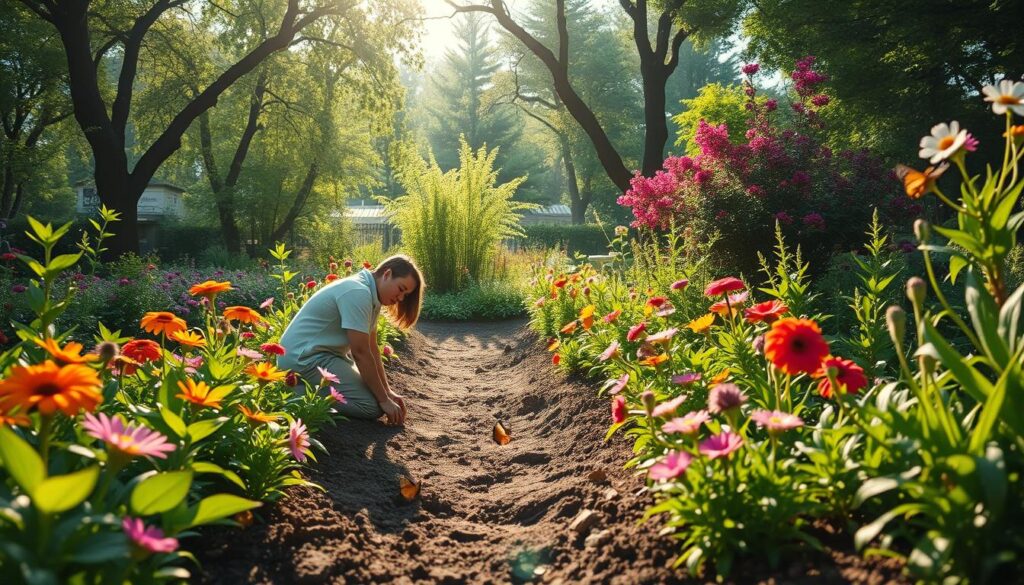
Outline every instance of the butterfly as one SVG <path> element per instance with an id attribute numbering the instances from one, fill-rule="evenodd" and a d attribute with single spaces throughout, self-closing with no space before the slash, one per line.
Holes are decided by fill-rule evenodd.
<path id="1" fill-rule="evenodd" d="M 500 445 L 505 445 L 512 440 L 510 435 L 501 423 L 502 422 L 497 422 L 493 429 L 492 437 L 495 442 Z"/>
<path id="2" fill-rule="evenodd" d="M 895 170 L 896 175 L 903 181 L 905 192 L 907 196 L 913 199 L 918 199 L 931 190 L 938 179 L 949 167 L 949 163 L 942 163 L 941 165 L 928 167 L 922 172 L 905 165 L 896 165 Z"/>
<path id="3" fill-rule="evenodd" d="M 420 495 L 421 485 L 415 482 L 410 478 L 402 474 L 399 479 L 399 488 L 402 498 L 406 501 L 410 502 L 416 499 Z"/>

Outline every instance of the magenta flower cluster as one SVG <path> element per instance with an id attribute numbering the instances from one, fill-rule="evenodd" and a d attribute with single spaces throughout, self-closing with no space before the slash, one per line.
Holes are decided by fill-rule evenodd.
<path id="1" fill-rule="evenodd" d="M 776 220 L 802 244 L 846 245 L 847 233 L 852 246 L 859 242 L 873 206 L 879 206 L 884 218 L 902 222 L 921 213 L 921 208 L 901 196 L 899 183 L 881 159 L 864 150 L 833 151 L 824 142 L 825 125 L 818 112 L 833 102 L 823 87 L 829 77 L 814 68 L 815 57 L 809 56 L 797 61 L 790 75 L 793 90 L 790 97 L 796 116 L 784 125 L 776 113 L 779 104 L 773 99 L 759 99 L 753 82 L 761 67 L 754 63 L 742 66 L 749 115 L 744 133 L 701 120 L 692 140 L 700 152 L 693 156 L 669 156 L 654 177 L 634 176 L 627 191 L 617 199 L 619 204 L 630 208 L 635 218 L 631 226 L 665 230 L 672 224 L 698 234 L 718 230 L 727 246 L 731 240 L 739 247 L 762 238 L 770 239 Z"/>

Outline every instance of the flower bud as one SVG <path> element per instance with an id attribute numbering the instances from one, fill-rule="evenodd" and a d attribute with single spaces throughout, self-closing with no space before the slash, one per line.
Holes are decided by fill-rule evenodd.
<path id="1" fill-rule="evenodd" d="M 753 340 L 752 344 L 753 348 L 758 355 L 764 355 L 765 339 L 765 335 L 759 335 Z"/>
<path id="2" fill-rule="evenodd" d="M 914 223 L 913 227 L 915 235 L 919 241 L 923 243 L 930 238 L 930 225 L 928 221 L 923 219 L 917 219 Z"/>
<path id="3" fill-rule="evenodd" d="M 103 341 L 96 346 L 95 351 L 99 356 L 102 363 L 108 363 L 116 357 L 120 353 L 120 349 L 117 343 L 112 341 Z"/>
<path id="4" fill-rule="evenodd" d="M 888 308 L 886 314 L 886 322 L 890 336 L 898 349 L 902 347 L 904 338 L 906 323 L 906 313 L 900 306 L 894 305 Z"/>
<path id="5" fill-rule="evenodd" d="M 641 394 L 641 401 L 647 414 L 649 415 L 653 412 L 656 402 L 656 398 L 653 392 L 649 390 L 646 391 Z"/>
<path id="6" fill-rule="evenodd" d="M 927 286 L 925 282 L 922 278 L 915 276 L 907 280 L 906 288 L 907 298 L 913 303 L 915 307 L 919 307 L 924 301 L 927 295 Z"/>

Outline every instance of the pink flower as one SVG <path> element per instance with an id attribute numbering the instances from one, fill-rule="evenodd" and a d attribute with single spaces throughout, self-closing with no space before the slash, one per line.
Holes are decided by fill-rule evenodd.
<path id="1" fill-rule="evenodd" d="M 774 218 L 781 223 L 787 225 L 791 224 L 794 220 L 789 214 L 784 211 L 781 211 L 774 214 Z"/>
<path id="2" fill-rule="evenodd" d="M 174 451 L 176 447 L 168 442 L 164 435 L 143 426 L 125 425 L 119 417 L 110 417 L 103 412 L 96 415 L 87 412 L 81 425 L 89 435 L 106 443 L 108 447 L 125 454 L 132 456 L 148 456 L 162 459 L 166 459 L 166 453 Z"/>
<path id="3" fill-rule="evenodd" d="M 340 384 L 340 379 L 336 375 L 325 369 L 317 365 L 317 369 L 322 379 L 322 383 L 329 383 Z"/>
<path id="4" fill-rule="evenodd" d="M 617 379 L 613 385 L 609 387 L 609 394 L 615 395 L 622 391 L 625 388 L 629 381 L 630 377 L 628 373 L 624 373 L 621 377 Z"/>
<path id="5" fill-rule="evenodd" d="M 240 334 L 240 338 L 244 340 L 249 340 L 254 338 L 255 337 L 255 333 L 249 331 L 245 331 Z"/>
<path id="6" fill-rule="evenodd" d="M 669 451 L 661 461 L 651 466 L 649 470 L 649 478 L 653 480 L 662 480 L 675 478 L 685 473 L 689 465 L 692 461 L 692 457 L 689 453 L 676 451 Z"/>
<path id="7" fill-rule="evenodd" d="M 765 107 L 766 111 L 770 112 L 776 110 L 778 106 L 778 101 L 775 99 L 768 99 L 765 103 Z"/>
<path id="8" fill-rule="evenodd" d="M 292 454 L 298 462 L 305 462 L 307 458 L 307 451 L 310 445 L 307 429 L 300 419 L 296 419 L 289 427 L 289 447 Z"/>
<path id="9" fill-rule="evenodd" d="M 382 348 L 381 347 L 381 352 L 383 356 L 388 357 L 392 356 L 394 353 L 394 349 L 388 344 L 384 344 Z"/>
<path id="10" fill-rule="evenodd" d="M 702 377 L 701 373 L 693 372 L 692 372 L 671 376 L 672 383 L 679 385 L 687 385 L 699 381 Z"/>
<path id="11" fill-rule="evenodd" d="M 670 290 L 682 290 L 686 288 L 689 284 L 689 280 L 684 278 L 676 281 L 670 285 Z"/>
<path id="12" fill-rule="evenodd" d="M 972 134 L 968 133 L 966 140 L 964 144 L 964 150 L 971 152 L 975 152 L 980 144 L 980 143 Z"/>
<path id="13" fill-rule="evenodd" d="M 696 434 L 699 430 L 702 424 L 706 423 L 710 419 L 709 414 L 705 409 L 688 413 L 682 417 L 674 418 L 663 425 L 662 430 L 667 433 L 680 433 L 688 436 Z"/>
<path id="14" fill-rule="evenodd" d="M 771 434 L 777 434 L 785 431 L 803 426 L 802 419 L 792 414 L 779 411 L 756 410 L 751 415 L 752 420 Z"/>
<path id="15" fill-rule="evenodd" d="M 652 344 L 661 343 L 668 343 L 674 336 L 678 332 L 678 328 L 670 328 L 649 336 L 648 336 L 645 341 Z"/>
<path id="16" fill-rule="evenodd" d="M 659 417 L 665 417 L 674 413 L 685 401 L 687 397 L 686 395 L 681 395 L 677 397 L 656 406 L 652 412 L 652 416 Z"/>
<path id="17" fill-rule="evenodd" d="M 825 221 L 822 215 L 815 212 L 813 212 L 806 215 L 802 218 L 802 221 L 807 228 L 818 230 L 824 230 L 826 226 Z"/>
<path id="18" fill-rule="evenodd" d="M 330 396 L 337 402 L 341 404 L 347 404 L 347 398 L 333 387 L 330 387 Z"/>
<path id="19" fill-rule="evenodd" d="M 830 102 L 829 96 L 824 94 L 818 94 L 811 99 L 811 103 L 817 107 L 822 107 L 826 105 Z"/>
<path id="20" fill-rule="evenodd" d="M 705 296 L 717 296 L 734 291 L 741 290 L 746 287 L 740 279 L 733 277 L 727 277 L 712 282 L 708 284 L 704 292 Z"/>
<path id="21" fill-rule="evenodd" d="M 169 553 L 178 549 L 178 540 L 170 537 L 165 538 L 162 530 L 154 526 L 146 527 L 142 519 L 126 517 L 122 521 L 122 529 L 131 541 L 140 548 L 151 553 Z"/>
<path id="22" fill-rule="evenodd" d="M 611 323 L 615 321 L 622 313 L 621 309 L 616 309 L 604 316 L 602 319 L 604 323 Z"/>
<path id="23" fill-rule="evenodd" d="M 627 334 L 627 340 L 631 342 L 635 341 L 643 334 L 646 329 L 646 323 L 642 322 L 637 324 L 630 328 Z"/>
<path id="24" fill-rule="evenodd" d="M 614 340 L 599 356 L 599 361 L 603 362 L 613 358 L 619 354 L 619 349 L 620 345 L 618 341 Z"/>
<path id="25" fill-rule="evenodd" d="M 751 63 L 743 66 L 741 70 L 743 74 L 752 76 L 759 72 L 759 64 L 755 63 Z"/>
<path id="26" fill-rule="evenodd" d="M 260 352 L 247 348 L 241 346 L 237 348 L 236 353 L 238 356 L 243 357 L 250 359 L 257 360 L 262 359 L 264 356 Z"/>
<path id="27" fill-rule="evenodd" d="M 740 435 L 727 431 L 713 436 L 706 439 L 700 443 L 699 448 L 700 453 L 712 460 L 721 457 L 727 457 L 743 445 L 743 440 Z"/>
<path id="28" fill-rule="evenodd" d="M 282 345 L 275 343 L 265 343 L 260 346 L 261 350 L 266 353 L 281 356 L 285 355 L 286 351 Z"/>
<path id="29" fill-rule="evenodd" d="M 614 397 L 611 403 L 611 414 L 613 423 L 618 424 L 624 422 L 626 419 L 626 409 L 625 398 L 620 395 Z"/>
<path id="30" fill-rule="evenodd" d="M 540 297 L 534 302 L 534 306 L 538 308 L 542 307 L 546 302 L 546 297 Z"/>

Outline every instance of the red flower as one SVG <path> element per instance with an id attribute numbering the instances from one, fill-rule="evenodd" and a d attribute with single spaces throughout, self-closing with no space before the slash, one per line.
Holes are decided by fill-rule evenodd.
<path id="1" fill-rule="evenodd" d="M 811 373 L 819 369 L 822 361 L 829 353 L 829 346 L 821 334 L 820 328 L 814 321 L 806 319 L 786 318 L 774 322 L 765 337 L 765 356 L 777 367 L 787 374 Z"/>
<path id="2" fill-rule="evenodd" d="M 620 395 L 614 397 L 611 403 L 611 413 L 613 422 L 617 424 L 626 421 L 626 406 L 624 397 Z"/>
<path id="3" fill-rule="evenodd" d="M 552 364 L 557 365 L 560 363 L 561 359 L 560 354 L 556 353 L 552 356 Z"/>
<path id="4" fill-rule="evenodd" d="M 362 266 L 366 269 L 372 269 L 372 264 L 368 261 L 363 261 Z"/>
<path id="5" fill-rule="evenodd" d="M 643 334 L 646 329 L 646 323 L 642 322 L 630 328 L 627 334 L 627 340 L 631 342 L 635 341 Z"/>
<path id="6" fill-rule="evenodd" d="M 649 298 L 646 304 L 651 307 L 656 309 L 661 307 L 665 304 L 668 299 L 665 297 L 659 296 Z"/>
<path id="7" fill-rule="evenodd" d="M 0 259 L 1 259 L 6 262 L 14 261 L 17 257 L 15 254 L 8 252 L 1 255 L 0 254 Z"/>
<path id="8" fill-rule="evenodd" d="M 261 350 L 266 353 L 281 356 L 285 355 L 286 351 L 282 345 L 275 343 L 265 343 L 260 346 Z"/>
<path id="9" fill-rule="evenodd" d="M 707 285 L 704 294 L 707 296 L 717 296 L 734 291 L 741 290 L 746 287 L 740 279 L 733 277 L 727 277 L 712 282 Z"/>
<path id="10" fill-rule="evenodd" d="M 305 285 L 307 289 L 312 289 L 316 287 L 317 285 L 316 281 L 310 280 Z"/>
<path id="11" fill-rule="evenodd" d="M 332 273 L 326 275 L 325 280 L 328 283 L 338 279 L 340 277 L 336 274 Z"/>
<path id="12" fill-rule="evenodd" d="M 299 379 L 298 375 L 294 372 L 288 372 L 285 378 L 285 384 L 290 387 L 296 387 L 299 383 Z"/>
<path id="13" fill-rule="evenodd" d="M 827 399 L 831 397 L 833 388 L 827 374 L 828 368 L 837 368 L 836 380 L 847 393 L 855 394 L 860 390 L 867 386 L 867 379 L 862 368 L 851 360 L 830 356 L 821 363 L 820 367 L 812 376 L 820 379 L 818 389 L 821 396 Z"/>
<path id="14" fill-rule="evenodd" d="M 151 340 L 143 339 L 137 339 L 125 343 L 121 350 L 122 354 L 138 362 L 143 363 L 159 360 L 162 356 L 162 351 L 160 345 Z"/>
<path id="15" fill-rule="evenodd" d="M 747 320 L 751 323 L 764 322 L 769 324 L 779 319 L 782 315 L 788 311 L 788 307 L 778 300 L 772 300 L 760 303 L 743 311 Z"/>
<path id="16" fill-rule="evenodd" d="M 603 323 L 612 323 L 620 316 L 622 312 L 620 309 L 616 309 L 603 317 Z"/>

